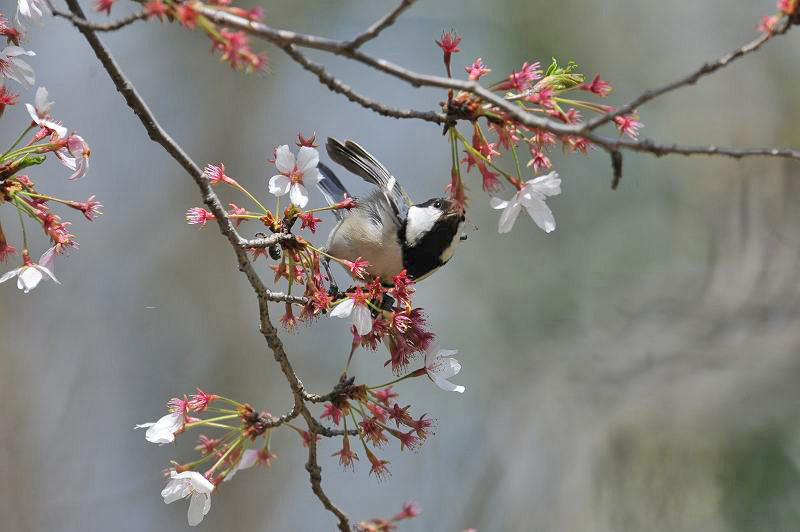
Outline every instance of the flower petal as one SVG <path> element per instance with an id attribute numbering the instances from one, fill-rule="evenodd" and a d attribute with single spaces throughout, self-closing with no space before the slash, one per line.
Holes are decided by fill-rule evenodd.
<path id="1" fill-rule="evenodd" d="M 361 303 L 354 305 L 353 316 L 353 320 L 357 333 L 361 336 L 368 334 L 372 329 L 373 324 L 371 312 L 366 304 Z"/>
<path id="2" fill-rule="evenodd" d="M 294 170 L 295 162 L 295 156 L 291 152 L 287 144 L 278 147 L 275 153 L 276 157 L 275 162 L 276 166 L 280 172 L 289 174 Z"/>
<path id="3" fill-rule="evenodd" d="M 196 526 L 201 523 L 205 514 L 204 508 L 206 504 L 207 496 L 208 495 L 196 492 L 191 496 L 188 512 L 188 524 L 191 526 Z"/>
<path id="4" fill-rule="evenodd" d="M 179 413 L 171 413 L 162 417 L 154 424 L 148 428 L 145 435 L 148 442 L 160 444 L 170 443 L 175 440 L 175 432 L 179 431 L 183 426 L 183 416 Z"/>
<path id="5" fill-rule="evenodd" d="M 460 393 L 464 393 L 465 387 L 460 385 L 456 385 L 443 378 L 435 374 L 431 376 L 433 381 L 437 386 L 446 391 L 454 391 Z"/>
<path id="6" fill-rule="evenodd" d="M 536 198 L 532 198 L 526 207 L 528 213 L 537 225 L 547 233 L 552 232 L 556 227 L 556 223 L 551 210 L 543 200 Z"/>
<path id="7" fill-rule="evenodd" d="M 300 183 L 294 183 L 291 187 L 289 192 L 291 202 L 300 208 L 304 208 L 308 202 L 308 193 L 305 187 Z"/>
<path id="8" fill-rule="evenodd" d="M 56 248 L 53 246 L 44 252 L 41 256 L 38 262 L 40 266 L 42 266 L 52 272 L 54 271 L 54 260 Z"/>
<path id="9" fill-rule="evenodd" d="M 41 272 L 41 273 L 45 274 L 52 280 L 57 284 L 62 284 L 58 281 L 50 270 L 38 264 L 32 266 Z"/>
<path id="10" fill-rule="evenodd" d="M 546 196 L 554 196 L 561 193 L 561 180 L 557 172 L 553 171 L 548 174 L 536 178 L 526 183 L 528 187 Z"/>
<path id="11" fill-rule="evenodd" d="M 303 181 L 307 180 L 312 183 L 317 183 L 324 177 L 320 173 L 317 167 L 313 167 L 303 172 Z"/>
<path id="12" fill-rule="evenodd" d="M 490 205 L 492 209 L 504 209 L 508 206 L 508 201 L 502 199 L 497 197 L 491 197 L 490 201 Z"/>
<path id="13" fill-rule="evenodd" d="M 521 210 L 521 206 L 515 197 L 508 204 L 500 217 L 498 227 L 498 233 L 502 234 L 510 232 Z"/>
<path id="14" fill-rule="evenodd" d="M 172 478 L 162 491 L 161 495 L 166 504 L 170 504 L 189 495 L 191 492 L 189 483 L 182 480 Z"/>
<path id="15" fill-rule="evenodd" d="M 282 196 L 288 193 L 291 185 L 291 180 L 287 176 L 280 174 L 270 177 L 269 186 L 269 192 L 276 196 Z"/>
<path id="16" fill-rule="evenodd" d="M 299 149 L 296 162 L 298 170 L 304 174 L 311 169 L 316 167 L 319 161 L 319 155 L 317 150 L 310 147 L 304 146 Z"/>
<path id="17" fill-rule="evenodd" d="M 36 112 L 35 107 L 28 103 L 25 103 L 25 106 L 29 113 L 33 122 L 39 124 L 40 120 L 40 118 Z"/>
<path id="18" fill-rule="evenodd" d="M 17 285 L 19 289 L 23 290 L 25 294 L 36 288 L 43 277 L 41 272 L 36 267 L 28 266 L 30 267 L 25 267 L 19 272 Z"/>
<path id="19" fill-rule="evenodd" d="M 438 363 L 435 367 L 434 374 L 445 379 L 452 377 L 459 373 L 461 369 L 461 364 L 454 358 L 448 357 L 450 358 L 441 358 L 437 359 Z"/>
<path id="20" fill-rule="evenodd" d="M 345 318 L 350 316 L 353 309 L 354 304 L 354 300 L 352 298 L 348 298 L 337 305 L 331 310 L 330 316 L 334 317 Z"/>
<path id="21" fill-rule="evenodd" d="M 0 283 L 2 283 L 18 275 L 19 273 L 22 268 L 18 268 L 7 272 L 0 277 Z"/>

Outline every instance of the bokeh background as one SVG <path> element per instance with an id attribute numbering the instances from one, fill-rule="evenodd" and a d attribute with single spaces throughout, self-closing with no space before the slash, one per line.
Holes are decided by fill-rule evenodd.
<path id="1" fill-rule="evenodd" d="M 426 309 L 443 346 L 459 349 L 465 395 L 442 393 L 423 378 L 400 386 L 401 395 L 438 420 L 437 434 L 416 454 L 388 452 L 393 477 L 378 485 L 362 461 L 355 474 L 342 472 L 333 457 L 336 442 L 320 443 L 325 489 L 355 520 L 394 514 L 405 500 L 419 501 L 424 511 L 406 530 L 665 531 L 787 531 L 800 529 L 800 332 L 799 164 L 785 161 L 666 157 L 626 154 L 622 187 L 612 192 L 608 156 L 598 151 L 587 157 L 553 155 L 564 193 L 549 202 L 560 225 L 548 236 L 522 216 L 511 235 L 496 234 L 497 216 L 472 175 L 472 217 L 478 227 L 445 270 L 420 285 L 416 302 Z M 201 202 L 194 184 L 145 133 L 114 88 L 82 37 L 63 20 L 51 20 L 30 34 L 38 85 L 48 87 L 58 117 L 85 137 L 93 149 L 89 176 L 72 184 L 56 162 L 35 171 L 52 194 L 101 198 L 106 212 L 95 224 L 73 220 L 82 248 L 56 264 L 61 287 L 48 282 L 24 296 L 9 283 L 0 287 L 0 528 L 5 531 L 178 530 L 186 528 L 186 504 L 163 505 L 161 468 L 192 456 L 194 434 L 162 448 L 147 443 L 133 425 L 162 416 L 166 399 L 199 386 L 280 413 L 291 404 L 288 388 L 258 332 L 256 304 L 226 242 L 213 227 L 202 231 L 183 222 L 183 211 Z M 203 37 L 170 24 L 139 23 L 104 39 L 169 132 L 201 163 L 223 161 L 230 174 L 265 196 L 271 147 L 292 141 L 297 132 L 357 139 L 393 170 L 418 201 L 439 194 L 448 179 L 449 149 L 440 129 L 430 124 L 381 118 L 328 91 L 269 45 L 273 73 L 251 78 L 216 64 Z M 758 17 L 775 11 L 772 1 L 638 2 L 630 0 L 538 2 L 428 1 L 413 8 L 367 50 L 419 71 L 440 73 L 442 60 L 433 40 L 452 27 L 464 36 L 454 71 L 480 56 L 501 76 L 526 60 L 575 59 L 589 75 L 599 72 L 617 87 L 610 100 L 620 104 L 752 39 Z M 641 108 L 645 135 L 658 140 L 725 145 L 797 147 L 800 142 L 799 36 L 792 32 L 726 70 Z M 215 494 L 202 530 L 332 530 L 334 523 L 311 493 L 297 434 L 278 431 L 273 442 L 279 459 L 270 470 L 248 470 Z M 390 8 L 390 2 L 279 0 L 262 4 L 272 25 L 343 38 L 359 32 Z M 339 374 L 349 337 L 342 321 L 325 320 L 284 337 L 294 366 L 310 390 L 328 391 Z M 431 110 L 445 97 L 442 91 L 415 89 L 350 62 L 310 53 L 365 94 L 395 105 Z M 385 354 L 358 353 L 358 378 L 373 383 L 386 380 Z M 28 118 L 21 105 L 7 111 L 0 126 L 0 144 L 11 142 Z M 13 211 L 0 212 L 9 236 L 16 237 Z M 346 178 L 356 192 L 366 190 L 355 178 Z M 12 0 L 3 0 L 3 12 L 13 12 Z"/>

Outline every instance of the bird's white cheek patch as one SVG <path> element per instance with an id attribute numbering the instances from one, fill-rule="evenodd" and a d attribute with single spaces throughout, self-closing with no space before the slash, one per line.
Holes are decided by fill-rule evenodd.
<path id="1" fill-rule="evenodd" d="M 442 211 L 431 206 L 422 208 L 413 206 L 409 208 L 407 217 L 406 240 L 409 245 L 415 245 L 420 238 L 425 234 L 430 231 L 436 222 L 442 216 Z"/>

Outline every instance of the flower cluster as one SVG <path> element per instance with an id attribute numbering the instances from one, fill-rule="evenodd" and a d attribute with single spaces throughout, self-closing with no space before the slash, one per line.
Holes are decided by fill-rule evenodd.
<path id="1" fill-rule="evenodd" d="M 219 54 L 220 62 L 227 63 L 235 70 L 243 70 L 249 73 L 264 71 L 267 67 L 267 55 L 253 51 L 250 46 L 249 37 L 242 31 L 233 31 L 217 24 L 203 14 L 206 4 L 198 1 L 160 0 L 148 0 L 142 3 L 147 19 L 175 21 L 189 30 L 199 29 L 210 39 L 212 51 Z M 248 10 L 231 5 L 231 0 L 213 0 L 207 3 L 216 10 L 242 17 L 252 21 L 262 21 L 264 11 L 258 6 Z M 97 0 L 95 7 L 96 11 L 110 14 L 112 7 L 116 0 Z"/>
<path id="2" fill-rule="evenodd" d="M 270 433 L 280 422 L 267 412 L 257 412 L 252 407 L 215 394 L 207 394 L 198 388 L 193 395 L 172 398 L 167 404 L 168 413 L 155 422 L 141 424 L 134 427 L 146 429 L 145 437 L 147 441 L 161 445 L 174 442 L 177 436 L 191 429 L 218 430 L 219 434 L 212 437 L 200 433 L 195 448 L 199 455 L 197 459 L 181 464 L 174 462 L 164 473 L 170 479 L 161 494 L 167 504 L 189 496 L 188 525 L 197 526 L 210 509 L 212 494 L 223 480 L 231 480 L 238 471 L 250 468 L 257 464 L 269 467 L 276 456 L 270 450 Z M 200 418 L 203 413 L 208 417 Z"/>
<path id="3" fill-rule="evenodd" d="M 87 173 L 91 151 L 82 137 L 71 131 L 53 116 L 53 104 L 45 87 L 38 87 L 31 103 L 25 103 L 24 123 L 19 127 L 22 131 L 14 142 L 0 153 L 0 205 L 9 204 L 18 210 L 22 236 L 21 256 L 23 265 L 0 276 L 0 283 L 16 277 L 18 287 L 26 293 L 36 287 L 42 279 L 57 281 L 53 273 L 53 257 L 78 246 L 74 236 L 70 231 L 71 222 L 66 222 L 53 210 L 57 205 L 80 212 L 90 222 L 101 213 L 102 206 L 93 195 L 84 201 L 57 198 L 47 194 L 38 188 L 29 170 L 45 162 L 49 153 L 70 171 L 69 180 L 79 179 Z M 4 84 L 7 79 L 25 86 L 33 86 L 35 82 L 35 71 L 22 57 L 36 55 L 18 46 L 22 37 L 23 20 L 37 19 L 47 12 L 46 4 L 37 0 L 20 0 L 16 19 L 18 28 L 11 28 L 6 17 L 0 12 L 0 35 L 5 36 L 10 45 L 0 51 L 0 118 L 10 119 L 10 114 L 3 114 L 7 107 L 16 105 L 19 96 L 10 92 Z M 25 223 L 26 219 L 31 220 L 41 228 L 51 244 L 38 263 L 31 260 Z M 17 248 L 9 244 L 0 224 L 0 261 L 5 261 L 11 256 L 17 254 Z"/>
<path id="4" fill-rule="evenodd" d="M 491 194 L 491 206 L 504 209 L 498 229 L 501 234 L 510 231 L 521 208 L 525 207 L 536 224 L 548 233 L 557 227 L 552 213 L 545 202 L 546 197 L 561 193 L 559 175 L 552 171 L 551 150 L 560 144 L 565 152 L 585 154 L 594 146 L 584 138 L 576 135 L 557 136 L 547 131 L 530 128 L 518 122 L 505 111 L 466 91 L 454 93 L 450 91 L 443 110 L 450 116 L 469 119 L 472 130 L 470 138 L 462 134 L 455 125 L 449 127 L 452 158 L 451 180 L 448 188 L 453 199 L 462 209 L 467 209 L 467 188 L 462 179 L 462 164 L 467 172 L 476 169 L 481 177 L 482 190 Z M 615 107 L 586 100 L 573 96 L 580 92 L 604 98 L 610 94 L 612 86 L 597 75 L 588 82 L 586 76 L 577 72 L 577 65 L 571 61 L 562 66 L 554 59 L 546 70 L 539 62 L 526 62 L 503 79 L 490 84 L 488 88 L 528 112 L 539 114 L 564 123 L 576 125 L 583 122 L 581 110 L 605 114 L 615 112 Z M 635 111 L 615 117 L 613 121 L 620 135 L 636 138 L 642 125 Z M 461 38 L 453 32 L 446 32 L 436 44 L 442 49 L 448 76 L 452 54 L 458 52 Z M 492 71 L 480 57 L 464 69 L 469 80 L 478 81 Z M 508 202 L 494 197 L 505 181 L 517 191 Z M 511 154 L 514 166 L 510 172 L 502 168 L 500 162 L 503 152 Z M 527 156 L 526 167 L 531 169 L 535 179 L 524 179 L 521 162 Z M 457 153 L 463 149 L 464 158 L 460 161 Z"/>
<path id="5" fill-rule="evenodd" d="M 778 0 L 776 5 L 778 13 L 771 15 L 764 15 L 757 26 L 758 31 L 769 35 L 773 35 L 777 29 L 781 20 L 785 17 L 791 18 L 791 23 L 800 24 L 800 10 L 798 10 L 799 0 Z"/>

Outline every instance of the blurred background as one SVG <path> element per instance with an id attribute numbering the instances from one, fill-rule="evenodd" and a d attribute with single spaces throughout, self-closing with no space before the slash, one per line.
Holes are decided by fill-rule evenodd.
<path id="1" fill-rule="evenodd" d="M 443 346 L 459 349 L 465 395 L 447 394 L 420 378 L 398 386 L 402 398 L 438 420 L 438 431 L 417 454 L 388 452 L 393 477 L 378 485 L 362 459 L 355 473 L 343 473 L 333 457 L 338 443 L 326 440 L 319 445 L 325 489 L 355 520 L 394 515 L 405 500 L 419 501 L 424 511 L 406 530 L 775 531 L 800 530 L 800 327 L 799 164 L 783 161 L 625 155 L 625 175 L 618 191 L 611 191 L 609 157 L 597 151 L 587 157 L 552 155 L 564 192 L 550 201 L 559 229 L 546 235 L 523 215 L 510 235 L 500 236 L 476 174 L 469 177 L 473 199 L 470 215 L 478 226 L 445 270 L 420 285 L 415 303 L 425 308 Z M 48 87 L 57 116 L 87 139 L 93 151 L 88 177 L 68 184 L 64 168 L 52 161 L 32 173 L 49 193 L 82 199 L 97 193 L 106 213 L 92 224 L 73 217 L 81 248 L 55 265 L 62 286 L 46 283 L 25 296 L 9 283 L 0 286 L 0 517 L 3 531 L 178 530 L 186 528 L 186 503 L 163 505 L 161 468 L 193 456 L 194 434 L 178 438 L 176 446 L 149 445 L 133 425 L 159 418 L 168 399 L 199 387 L 279 413 L 291 404 L 289 389 L 258 331 L 256 303 L 226 243 L 213 226 L 203 231 L 184 223 L 183 212 L 202 203 L 194 184 L 147 134 L 113 87 L 83 38 L 63 20 L 50 20 L 29 35 L 38 84 Z M 358 140 L 394 171 L 417 201 L 439 194 L 449 178 L 449 147 L 438 126 L 383 118 L 332 94 L 275 48 L 260 44 L 271 56 L 272 74 L 248 77 L 215 63 L 204 37 L 173 25 L 141 22 L 103 38 L 166 128 L 199 163 L 224 161 L 228 173 L 265 197 L 271 147 L 292 142 L 298 132 Z M 480 55 L 499 77 L 527 60 L 574 59 L 588 76 L 598 72 L 616 87 L 608 103 L 624 103 L 641 92 L 676 78 L 754 38 L 757 19 L 776 10 L 772 1 L 636 2 L 631 0 L 539 2 L 426 1 L 407 13 L 366 50 L 421 72 L 442 73 L 441 55 L 433 40 L 450 27 L 464 36 L 454 73 Z M 793 31 L 728 69 L 641 108 L 645 136 L 662 141 L 754 147 L 800 145 L 799 35 Z M 287 430 L 274 434 L 275 465 L 242 473 L 217 493 L 202 530 L 333 530 L 334 522 L 311 492 L 297 435 Z M 339 38 L 352 37 L 387 11 L 394 2 L 280 0 L 263 4 L 268 24 Z M 350 338 L 343 322 L 325 319 L 284 336 L 294 367 L 309 389 L 325 393 L 337 379 Z M 396 106 L 433 110 L 446 95 L 441 91 L 414 88 L 345 60 L 309 53 L 361 92 Z M 357 353 L 357 378 L 373 384 L 388 380 L 383 351 Z M 2 118 L 0 145 L 9 144 L 29 118 L 20 104 Z M 13 211 L 5 207 L 0 215 L 13 244 L 18 242 Z M 346 183 L 359 193 L 366 187 L 349 175 Z M 35 257 L 47 245 L 37 234 Z M 115 17 L 133 8 L 119 3 Z"/>

